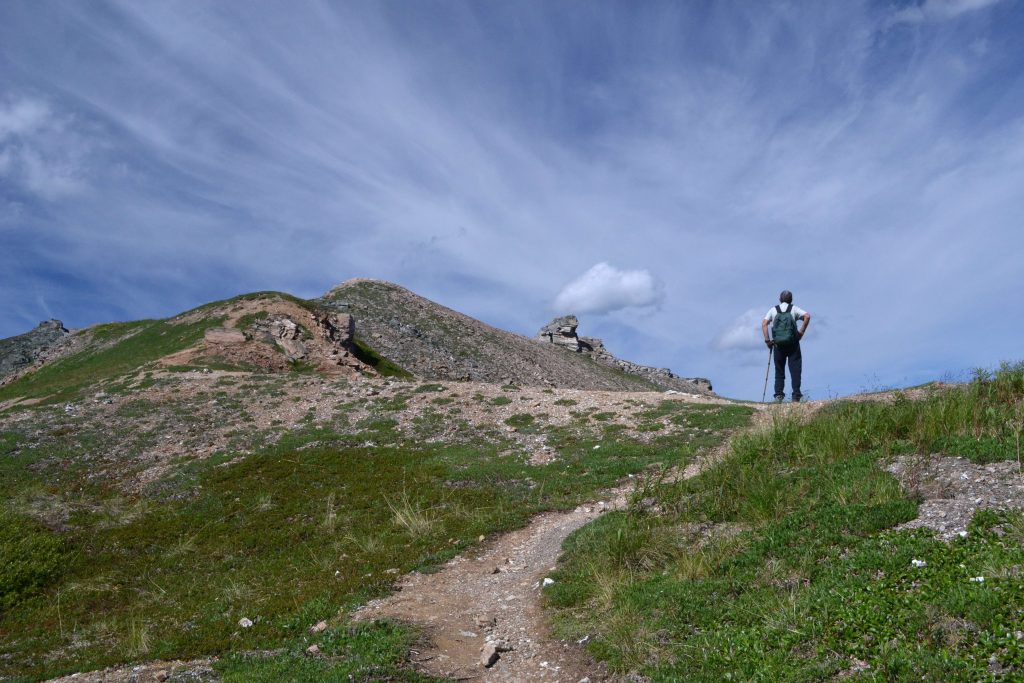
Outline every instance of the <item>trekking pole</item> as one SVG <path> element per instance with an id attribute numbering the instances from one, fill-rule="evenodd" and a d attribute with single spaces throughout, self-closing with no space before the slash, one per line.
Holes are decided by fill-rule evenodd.
<path id="1" fill-rule="evenodd" d="M 765 378 L 764 389 L 762 399 L 762 403 L 764 403 L 766 398 L 767 385 L 773 352 L 773 347 L 769 347 L 769 354 L 768 365 L 766 369 L 766 374 Z"/>

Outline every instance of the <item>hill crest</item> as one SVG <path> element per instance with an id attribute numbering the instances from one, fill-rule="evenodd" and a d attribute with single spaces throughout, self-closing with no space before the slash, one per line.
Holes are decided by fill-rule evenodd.
<path id="1" fill-rule="evenodd" d="M 314 303 L 336 312 L 352 315 L 356 322 L 356 336 L 415 375 L 429 379 L 511 383 L 526 386 L 547 386 L 563 388 L 619 390 L 671 390 L 701 394 L 710 394 L 711 386 L 707 380 L 681 378 L 669 372 L 662 374 L 646 372 L 649 368 L 630 363 L 621 363 L 602 347 L 602 354 L 580 354 L 495 327 L 425 298 L 399 285 L 381 280 L 358 278 L 336 285 Z"/>

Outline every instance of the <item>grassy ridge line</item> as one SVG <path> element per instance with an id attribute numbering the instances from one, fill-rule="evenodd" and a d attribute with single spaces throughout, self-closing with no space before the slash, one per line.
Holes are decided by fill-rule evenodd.
<path id="1" fill-rule="evenodd" d="M 48 403 L 68 400 L 76 396 L 83 388 L 101 381 L 108 381 L 167 355 L 186 349 L 200 341 L 206 329 L 220 325 L 223 321 L 223 317 L 200 317 L 196 322 L 182 323 L 179 319 L 210 312 L 220 307 L 240 301 L 272 297 L 282 298 L 311 311 L 317 309 L 312 303 L 282 292 L 267 291 L 251 293 L 205 304 L 168 319 L 102 324 L 93 327 L 83 333 L 90 335 L 87 349 L 48 364 L 0 388 L 0 401 L 19 397 L 43 399 Z"/>
<path id="2" fill-rule="evenodd" d="M 119 337 L 125 338 L 100 350 L 88 349 L 46 365 L 0 389 L 0 400 L 19 397 L 44 399 L 48 402 L 64 401 L 74 397 L 84 388 L 98 382 L 110 380 L 169 354 L 185 349 L 201 340 L 206 329 L 218 325 L 222 318 L 212 318 L 189 324 L 172 325 L 166 321 L 141 321 L 97 326 L 92 333 L 97 340 Z"/>
<path id="3" fill-rule="evenodd" d="M 1020 513 L 977 513 L 967 538 L 944 544 L 923 531 L 895 532 L 889 529 L 916 516 L 918 506 L 879 465 L 879 460 L 898 453 L 949 451 L 980 462 L 1018 457 L 1024 410 L 1024 366 L 1017 364 L 979 375 L 966 387 L 935 391 L 920 402 L 899 396 L 891 403 L 837 403 L 805 424 L 792 419 L 777 421 L 769 431 L 736 439 L 730 457 L 696 479 L 656 488 L 656 511 L 633 510 L 604 517 L 570 537 L 555 584 L 545 590 L 563 636 L 592 636 L 590 651 L 620 671 L 639 670 L 654 680 L 818 680 L 857 673 L 866 680 L 980 680 L 999 670 L 1024 672 L 1024 648 L 1016 633 L 1024 616 L 1024 520 Z M 912 558 L 926 561 L 924 568 L 911 565 Z"/>

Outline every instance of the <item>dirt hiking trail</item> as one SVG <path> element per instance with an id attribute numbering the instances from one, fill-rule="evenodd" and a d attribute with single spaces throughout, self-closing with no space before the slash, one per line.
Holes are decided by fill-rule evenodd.
<path id="1" fill-rule="evenodd" d="M 551 635 L 542 603 L 542 586 L 555 567 L 564 541 L 570 534 L 606 512 L 623 508 L 635 484 L 631 483 L 608 492 L 604 500 L 580 506 L 569 512 L 540 514 L 527 526 L 499 537 L 482 550 L 452 559 L 438 573 L 426 574 L 414 572 L 402 578 L 395 594 L 368 603 L 353 616 L 358 620 L 393 619 L 423 628 L 425 646 L 412 653 L 412 661 L 419 670 L 430 675 L 462 680 L 514 682 L 543 681 L 570 683 L 619 680 L 586 653 L 581 643 L 561 641 Z M 727 453 L 731 439 L 737 434 L 769 427 L 775 414 L 812 412 L 817 407 L 809 403 L 798 405 L 759 405 L 750 426 L 738 431 L 712 451 L 694 460 L 678 476 L 682 478 L 694 477 Z"/>

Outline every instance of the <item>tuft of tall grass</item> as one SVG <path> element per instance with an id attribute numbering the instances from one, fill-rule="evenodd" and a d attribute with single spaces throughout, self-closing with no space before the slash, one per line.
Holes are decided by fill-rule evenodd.
<path id="1" fill-rule="evenodd" d="M 421 537 L 430 533 L 436 523 L 430 510 L 421 509 L 420 505 L 410 499 L 408 493 L 404 491 L 396 500 L 385 499 L 388 506 L 392 513 L 392 520 L 394 524 L 404 529 L 413 537 Z"/>

